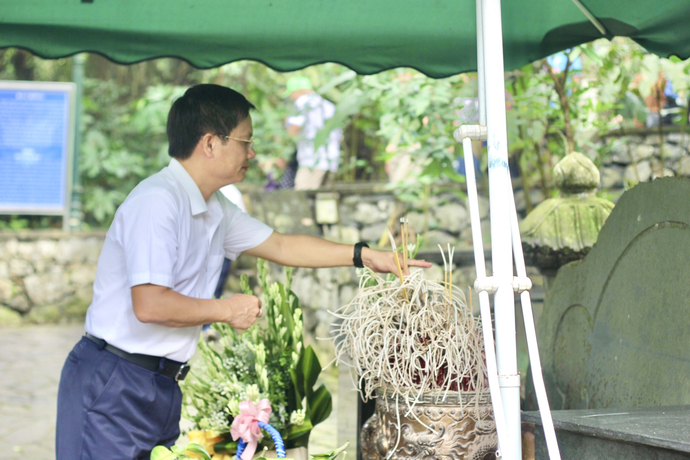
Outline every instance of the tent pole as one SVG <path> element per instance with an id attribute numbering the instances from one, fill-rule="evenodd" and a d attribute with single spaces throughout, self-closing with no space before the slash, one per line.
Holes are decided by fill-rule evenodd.
<path id="1" fill-rule="evenodd" d="M 476 0 L 477 37 L 477 70 L 478 92 L 479 124 L 483 126 L 487 125 L 486 112 L 485 76 L 484 59 L 483 30 L 482 15 L 482 0 Z"/>
<path id="2" fill-rule="evenodd" d="M 489 291 L 478 291 L 479 300 L 482 323 L 482 331 L 485 347 L 485 354 L 489 387 L 492 403 L 497 434 L 499 451 L 503 445 L 511 445 L 507 438 L 507 432 L 498 376 L 490 306 Z M 470 214 L 471 227 L 475 261 L 476 275 L 478 280 L 486 279 L 486 272 L 480 214 L 479 213 L 474 161 L 473 157 L 472 140 L 478 141 L 483 136 L 471 136 L 472 126 L 461 126 L 459 136 L 463 146 L 463 152 L 466 175 L 468 209 Z"/>
<path id="3" fill-rule="evenodd" d="M 520 379 L 517 368 L 516 326 L 515 321 L 515 303 L 513 287 L 513 259 L 511 225 L 511 207 L 508 200 L 512 199 L 512 183 L 508 166 L 507 132 L 501 6 L 500 0 L 481 0 L 482 27 L 480 32 L 482 39 L 487 126 L 487 138 L 489 169 L 489 187 L 493 276 L 497 284 L 494 301 L 497 365 L 509 445 L 500 446 L 502 458 L 506 460 L 518 460 L 522 459 L 520 403 Z"/>
<path id="4" fill-rule="evenodd" d="M 550 460 L 561 460 L 560 452 L 556 437 L 554 425 L 543 378 L 532 306 L 531 297 L 529 290 L 520 291 L 520 297 L 523 315 L 532 376 L 548 452 Z M 518 279 L 528 281 L 515 202 L 514 197 L 509 202 L 511 206 L 511 227 L 516 271 Z M 531 287 L 531 281 L 527 284 Z"/>

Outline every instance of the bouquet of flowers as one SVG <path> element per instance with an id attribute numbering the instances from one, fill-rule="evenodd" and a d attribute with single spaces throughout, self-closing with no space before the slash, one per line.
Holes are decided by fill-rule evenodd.
<path id="1" fill-rule="evenodd" d="M 304 348 L 302 314 L 296 295 L 291 291 L 292 269 L 286 268 L 286 284 L 276 282 L 269 284 L 266 279 L 268 270 L 265 261 L 260 259 L 257 264 L 258 276 L 264 294 L 263 303 L 267 321 L 265 326 L 257 323 L 243 333 L 239 333 L 225 323 L 212 325 L 221 337 L 213 345 L 200 340 L 198 360 L 182 388 L 184 400 L 183 415 L 194 423 L 195 429 L 205 432 L 207 437 L 219 441 L 215 445 L 215 452 L 233 452 L 237 444 L 228 439 L 232 423 L 240 411 L 240 402 L 250 400 L 256 403 L 263 399 L 268 399 L 272 408 L 269 423 L 278 430 L 285 441 L 286 448 L 307 447 L 311 429 L 326 419 L 332 411 L 331 395 L 324 385 L 314 388 L 322 367 L 311 346 Z M 242 275 L 241 286 L 244 293 L 252 295 L 247 276 Z M 271 447 L 270 437 L 264 437 L 259 447 Z"/>

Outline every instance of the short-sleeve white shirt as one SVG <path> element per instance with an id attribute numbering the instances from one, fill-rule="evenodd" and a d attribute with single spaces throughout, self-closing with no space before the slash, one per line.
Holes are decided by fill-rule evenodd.
<path id="1" fill-rule="evenodd" d="M 195 353 L 201 326 L 177 328 L 141 322 L 135 317 L 130 290 L 134 286 L 148 283 L 167 287 L 187 296 L 204 299 L 211 299 L 217 283 L 224 258 L 234 259 L 242 252 L 258 246 L 274 232 L 270 227 L 242 212 L 218 191 L 206 201 L 192 178 L 177 160 L 172 159 L 169 166 L 140 183 L 129 195 L 117 211 L 113 222 L 108 232 L 99 258 L 94 287 L 93 301 L 87 312 L 85 328 L 87 332 L 125 351 L 163 357 L 182 362 L 189 360 Z"/>

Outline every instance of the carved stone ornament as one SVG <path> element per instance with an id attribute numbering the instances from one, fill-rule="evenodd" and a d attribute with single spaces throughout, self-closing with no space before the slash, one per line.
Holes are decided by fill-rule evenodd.
<path id="1" fill-rule="evenodd" d="M 490 398 L 488 392 L 481 395 L 478 400 L 470 400 L 470 394 L 461 394 L 463 405 L 456 394 L 448 394 L 445 402 L 433 396 L 423 398 L 414 405 L 413 414 L 406 415 L 409 408 L 405 403 L 396 403 L 394 398 L 377 397 L 375 414 L 363 425 L 361 436 L 362 459 L 367 460 L 454 460 L 494 460 L 497 447 L 497 439 L 493 414 Z M 391 449 L 395 449 L 394 453 L 388 458 Z"/>
<path id="2" fill-rule="evenodd" d="M 558 198 L 549 198 L 537 206 L 520 224 L 524 252 L 527 262 L 552 276 L 556 270 L 567 263 L 581 259 L 589 252 L 596 241 L 600 230 L 614 207 L 612 202 L 596 196 L 595 192 L 600 180 L 599 171 L 591 160 L 581 153 L 573 152 L 562 159 L 554 168 L 554 179 L 560 193 Z"/>

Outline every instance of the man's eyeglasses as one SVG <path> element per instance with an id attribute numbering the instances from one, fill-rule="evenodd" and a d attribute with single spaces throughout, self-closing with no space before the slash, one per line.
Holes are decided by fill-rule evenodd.
<path id="1" fill-rule="evenodd" d="M 254 144 L 257 141 L 254 139 L 242 139 L 229 136 L 225 135 L 218 135 L 219 138 L 226 141 L 229 139 L 235 140 L 241 142 L 248 144 L 248 146 L 253 148 Z"/>

